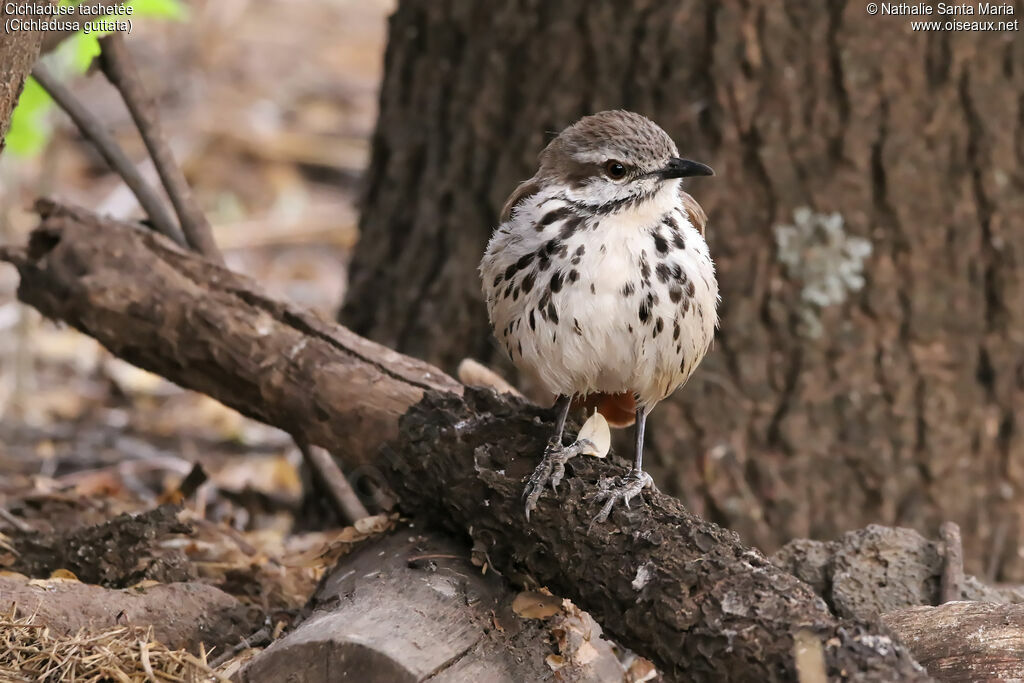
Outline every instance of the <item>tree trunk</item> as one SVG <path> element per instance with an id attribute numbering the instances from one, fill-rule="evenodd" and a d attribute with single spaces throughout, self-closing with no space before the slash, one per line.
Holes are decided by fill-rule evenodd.
<path id="1" fill-rule="evenodd" d="M 0 3 L 0 79 L 0 153 L 2 153 L 5 139 L 10 124 L 11 114 L 20 96 L 24 82 L 39 54 L 43 34 L 38 31 L 9 30 L 8 21 L 18 19 L 31 19 L 36 17 L 16 15 L 7 11 L 17 6 L 31 5 L 42 6 L 50 4 L 48 0 L 35 0 L 32 2 Z"/>
<path id="2" fill-rule="evenodd" d="M 718 177 L 691 183 L 691 191 L 710 213 L 709 241 L 721 275 L 723 323 L 714 348 L 688 386 L 656 410 L 648 426 L 652 469 L 659 486 L 681 496 L 692 510 L 737 531 L 767 551 L 796 536 L 827 538 L 871 522 L 912 526 L 931 536 L 946 518 L 963 525 L 968 569 L 1023 579 L 1024 429 L 1011 406 L 1024 404 L 1024 282 L 1019 271 L 1024 253 L 1024 99 L 1024 47 L 1017 32 L 911 32 L 911 17 L 867 15 L 864 3 L 682 2 L 402 0 L 392 20 L 379 118 L 349 298 L 340 318 L 356 332 L 450 370 L 466 355 L 508 369 L 490 335 L 475 269 L 506 195 L 535 169 L 535 156 L 554 133 L 585 113 L 621 106 L 647 114 L 668 130 L 686 156 L 712 164 Z"/>

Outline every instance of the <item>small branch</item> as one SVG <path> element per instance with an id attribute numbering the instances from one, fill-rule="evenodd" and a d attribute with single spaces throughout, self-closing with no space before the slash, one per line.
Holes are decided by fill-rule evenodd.
<path id="1" fill-rule="evenodd" d="M 963 555 L 961 532 L 956 522 L 949 521 L 942 524 L 939 531 L 940 537 L 944 544 L 943 556 L 944 560 L 940 582 L 940 603 L 946 603 L 961 600 L 964 578 Z"/>
<path id="2" fill-rule="evenodd" d="M 155 191 L 148 185 L 129 158 L 99 120 L 92 115 L 67 88 L 54 78 L 42 64 L 37 63 L 32 70 L 32 76 L 69 116 L 86 139 L 90 141 L 112 169 L 121 177 L 134 194 L 156 230 L 182 246 L 187 246 L 184 237 Z"/>
<path id="3" fill-rule="evenodd" d="M 311 445 L 297 439 L 296 443 L 299 447 L 305 460 L 312 470 L 314 474 L 327 490 L 334 508 L 341 518 L 349 524 L 353 524 L 358 520 L 369 516 L 369 513 L 361 502 L 342 471 L 328 451 L 320 447 Z"/>
<path id="4" fill-rule="evenodd" d="M 471 358 L 464 358 L 457 368 L 457 377 L 464 385 L 485 388 L 491 388 L 500 393 L 507 393 L 522 397 L 522 393 L 492 369 Z"/>
<path id="5" fill-rule="evenodd" d="M 263 626 L 260 630 L 242 639 L 232 647 L 226 650 L 210 662 L 210 669 L 216 669 L 243 651 L 251 648 L 262 647 L 269 644 L 273 639 L 272 632 L 268 626 Z"/>
<path id="6" fill-rule="evenodd" d="M 28 524 L 21 519 L 15 516 L 3 507 L 0 507 L 0 519 L 4 520 L 15 529 L 23 533 L 31 533 L 35 530 Z"/>
<path id="7" fill-rule="evenodd" d="M 177 215 L 188 244 L 196 251 L 216 263 L 223 264 L 223 258 L 213 238 L 210 225 L 195 200 L 183 172 L 177 163 L 162 130 L 154 102 L 145 91 L 120 33 L 112 33 L 101 39 L 100 65 L 107 78 L 119 91 L 140 133 Z"/>

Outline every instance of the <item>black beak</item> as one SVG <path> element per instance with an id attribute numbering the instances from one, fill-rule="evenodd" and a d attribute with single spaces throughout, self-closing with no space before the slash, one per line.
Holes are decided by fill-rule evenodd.
<path id="1" fill-rule="evenodd" d="M 666 167 L 657 172 L 660 177 L 664 179 L 680 178 L 698 176 L 710 176 L 714 175 L 714 171 L 707 165 L 694 161 L 678 158 L 671 158 Z"/>

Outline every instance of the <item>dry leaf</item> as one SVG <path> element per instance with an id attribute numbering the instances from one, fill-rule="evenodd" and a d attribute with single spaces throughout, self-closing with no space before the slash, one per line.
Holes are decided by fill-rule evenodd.
<path id="1" fill-rule="evenodd" d="M 129 587 L 131 589 L 141 592 L 150 587 L 161 585 L 161 582 L 153 580 L 147 579 L 148 580 L 143 580 Z"/>
<path id="2" fill-rule="evenodd" d="M 567 662 L 564 658 L 559 655 L 553 654 L 549 654 L 544 660 L 553 671 L 557 671 L 565 666 Z"/>
<path id="3" fill-rule="evenodd" d="M 59 582 L 61 579 L 32 579 L 28 581 L 28 585 L 41 588 L 46 590 L 50 590 L 53 588 L 53 584 Z"/>
<path id="4" fill-rule="evenodd" d="M 209 479 L 219 488 L 227 491 L 240 492 L 247 488 L 287 500 L 298 500 L 302 494 L 302 481 L 296 467 L 284 454 L 269 456 L 256 456 L 230 460 L 219 468 L 211 468 Z"/>
<path id="5" fill-rule="evenodd" d="M 386 514 L 379 514 L 356 520 L 354 524 L 355 530 L 362 534 L 373 534 L 382 533 L 390 528 L 392 524 L 392 519 L 390 515 Z"/>
<path id="6" fill-rule="evenodd" d="M 591 644 L 589 640 L 584 640 L 573 656 L 574 661 L 579 665 L 584 666 L 595 660 L 599 655 L 597 649 Z"/>
<path id="7" fill-rule="evenodd" d="M 112 357 L 106 359 L 103 365 L 103 369 L 107 377 L 116 384 L 121 391 L 128 395 L 156 395 L 167 394 L 169 389 L 172 385 L 162 377 L 134 366 L 118 358 Z"/>
<path id="8" fill-rule="evenodd" d="M 78 577 L 70 570 L 63 568 L 59 568 L 52 572 L 49 578 L 52 579 L 65 580 L 79 582 Z"/>
<path id="9" fill-rule="evenodd" d="M 124 482 L 122 476 L 118 471 L 110 469 L 101 469 L 103 470 L 80 472 L 75 478 L 74 491 L 85 498 L 110 497 L 118 497 L 124 493 Z"/>
<path id="10" fill-rule="evenodd" d="M 594 414 L 584 423 L 577 436 L 578 441 L 588 440 L 596 446 L 594 450 L 583 450 L 581 453 L 601 458 L 603 458 L 609 453 L 611 442 L 611 438 L 609 426 L 603 415 L 595 410 Z"/>
<path id="11" fill-rule="evenodd" d="M 492 609 L 491 615 L 493 627 L 500 632 L 504 633 L 505 629 L 498 619 L 497 615 L 496 615 Z"/>
<path id="12" fill-rule="evenodd" d="M 550 617 L 560 612 L 562 608 L 562 599 L 547 594 L 533 591 L 522 591 L 513 600 L 512 609 L 520 617 L 531 619 L 541 619 Z"/>
<path id="13" fill-rule="evenodd" d="M 656 667 L 647 659 L 640 657 L 636 657 L 631 663 L 627 672 L 626 679 L 631 683 L 643 683 L 655 679 L 658 675 Z"/>
<path id="14" fill-rule="evenodd" d="M 355 544 L 371 536 L 388 531 L 393 527 L 398 517 L 394 514 L 382 514 L 364 518 L 356 522 L 354 526 L 346 527 L 334 533 L 306 534 L 310 541 L 310 547 L 297 551 L 293 550 L 282 556 L 280 562 L 283 566 L 292 567 L 321 568 L 334 564 L 340 556 L 349 550 Z"/>

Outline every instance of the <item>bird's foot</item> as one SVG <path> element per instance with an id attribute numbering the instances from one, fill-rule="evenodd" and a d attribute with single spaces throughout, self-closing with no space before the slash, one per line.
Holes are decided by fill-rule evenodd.
<path id="1" fill-rule="evenodd" d="M 598 514 L 593 518 L 593 522 L 603 523 L 607 520 L 616 502 L 621 500 L 628 510 L 630 501 L 644 489 L 654 484 L 651 476 L 641 470 L 633 469 L 625 477 L 605 478 L 598 483 L 598 490 L 594 497 L 597 502 L 604 501 L 604 505 Z"/>
<path id="2" fill-rule="evenodd" d="M 552 490 L 557 492 L 557 487 L 565 475 L 565 463 L 573 457 L 582 453 L 596 453 L 596 446 L 588 439 L 579 440 L 568 446 L 562 447 L 557 439 L 552 439 L 547 446 L 541 463 L 536 467 L 525 488 L 523 495 L 526 501 L 525 508 L 525 514 L 528 521 L 545 486 L 550 483 Z"/>

